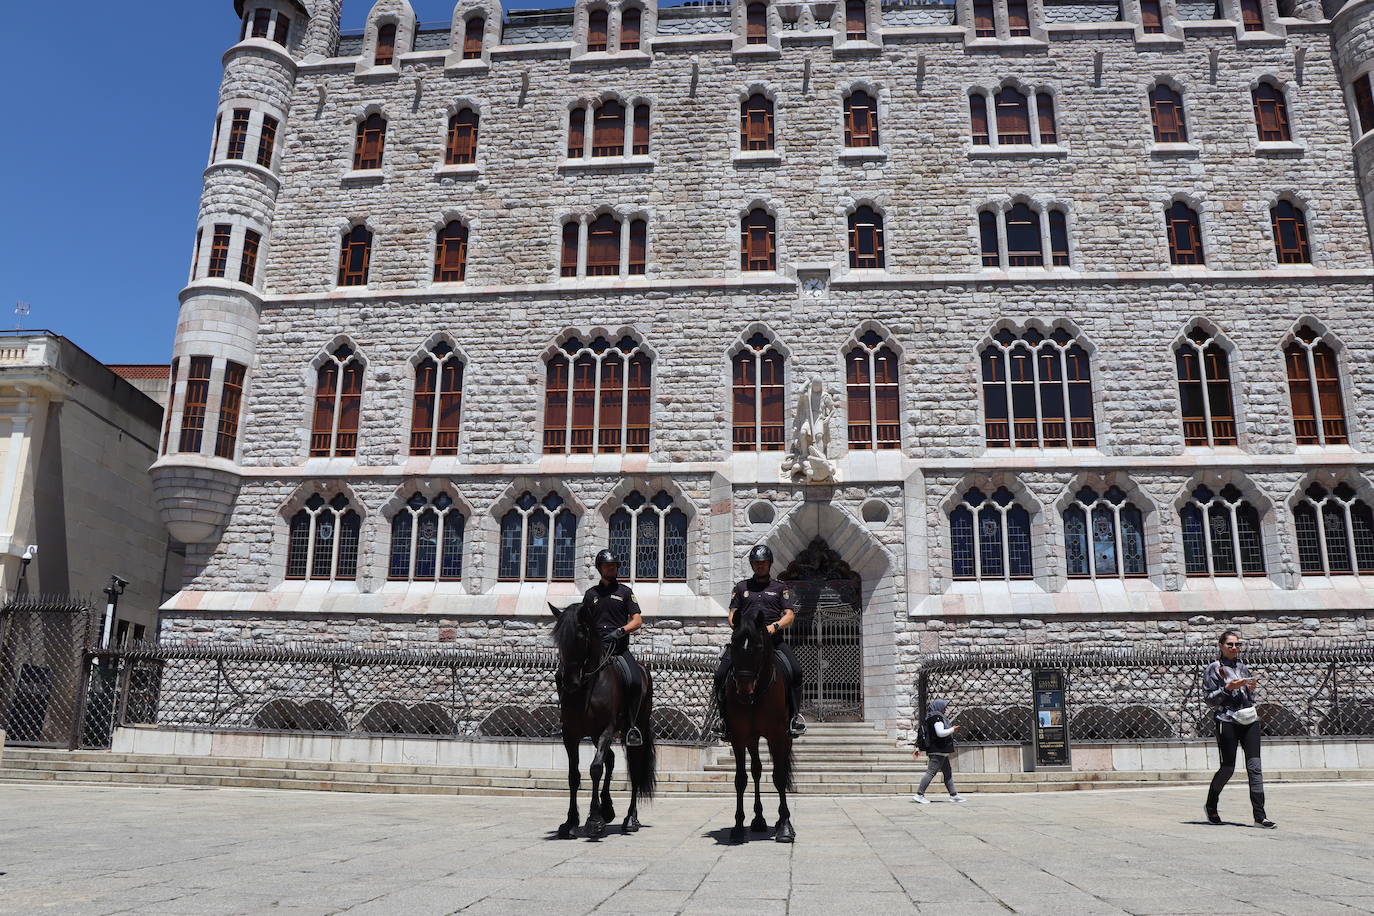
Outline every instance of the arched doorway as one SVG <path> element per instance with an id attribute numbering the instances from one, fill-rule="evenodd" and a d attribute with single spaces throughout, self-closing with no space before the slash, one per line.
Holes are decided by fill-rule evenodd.
<path id="1" fill-rule="evenodd" d="M 863 721 L 863 655 L 861 642 L 862 592 L 860 576 L 821 538 L 816 536 L 793 560 L 779 577 L 792 587 L 798 621 L 784 633 L 804 671 L 803 714 L 817 721 Z"/>

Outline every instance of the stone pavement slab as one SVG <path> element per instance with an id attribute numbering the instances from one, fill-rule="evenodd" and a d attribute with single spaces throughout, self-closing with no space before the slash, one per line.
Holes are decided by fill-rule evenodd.
<path id="1" fill-rule="evenodd" d="M 0 914 L 174 914 L 180 916 L 281 913 L 327 916 L 583 913 L 884 916 L 888 914 L 1148 916 L 1258 914 L 1374 914 L 1374 785 L 1334 784 L 1272 786 L 1270 806 L 1278 831 L 1204 823 L 1200 788 L 972 796 L 964 807 L 942 801 L 923 808 L 899 797 L 796 798 L 793 811 L 799 839 L 790 847 L 761 837 L 736 847 L 726 841 L 734 803 L 720 798 L 665 798 L 645 811 L 641 833 L 624 837 L 614 830 L 600 842 L 552 838 L 566 808 L 558 799 L 352 795 L 329 793 L 21 785 L 0 785 Z M 1244 790 L 1223 797 L 1223 815 L 1240 818 Z"/>

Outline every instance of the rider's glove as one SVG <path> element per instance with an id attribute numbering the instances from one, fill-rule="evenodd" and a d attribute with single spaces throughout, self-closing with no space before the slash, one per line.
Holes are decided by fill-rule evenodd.
<path id="1" fill-rule="evenodd" d="M 619 628 L 603 636 L 603 643 L 613 644 L 621 640 L 626 634 L 623 628 Z"/>

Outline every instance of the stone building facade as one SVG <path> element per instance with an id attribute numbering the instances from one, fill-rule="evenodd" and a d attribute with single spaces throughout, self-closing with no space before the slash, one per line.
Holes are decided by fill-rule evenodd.
<path id="1" fill-rule="evenodd" d="M 637 555 L 636 588 L 649 620 L 641 644 L 712 652 L 724 639 L 725 601 L 751 544 L 768 543 L 792 572 L 810 545 L 810 576 L 859 582 L 853 615 L 810 656 L 853 654 L 857 715 L 896 730 L 910 720 L 916 666 L 925 654 L 1034 645 L 1206 645 L 1224 620 L 1255 638 L 1366 635 L 1374 574 L 1371 241 L 1373 2 L 1159 0 L 749 3 L 660 8 L 651 0 L 579 0 L 571 12 L 503 13 L 496 0 L 459 0 L 450 28 L 421 28 L 407 0 L 379 0 L 360 35 L 339 34 L 340 0 L 238 0 L 242 39 L 228 51 L 189 284 L 182 292 L 170 415 L 152 478 L 172 536 L 189 545 L 185 589 L 164 607 L 163 636 L 222 641 L 530 645 L 546 632 L 546 602 L 569 604 L 591 581 L 590 557 L 602 546 Z"/>

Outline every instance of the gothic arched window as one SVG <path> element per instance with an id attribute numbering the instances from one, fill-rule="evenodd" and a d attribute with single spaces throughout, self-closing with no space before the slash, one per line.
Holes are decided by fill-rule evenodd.
<path id="1" fill-rule="evenodd" d="M 741 122 L 740 149 L 747 151 L 770 150 L 774 148 L 774 106 L 772 100 L 761 93 L 754 93 L 741 104 Z"/>
<path id="2" fill-rule="evenodd" d="M 761 207 L 752 210 L 741 219 L 741 271 L 773 271 L 777 269 L 776 254 L 776 221 L 774 216 Z"/>
<path id="3" fill-rule="evenodd" d="M 660 491 L 651 499 L 646 500 L 640 492 L 634 491 L 625 498 L 621 507 L 612 514 L 609 521 L 609 549 L 621 563 L 631 581 L 655 580 L 667 582 L 687 580 L 687 517 L 666 491 Z"/>
<path id="4" fill-rule="evenodd" d="M 1012 37 L 1025 37 L 1031 35 L 1028 5 L 1027 0 L 1008 0 L 1007 4 L 1008 26 L 1008 34 Z"/>
<path id="5" fill-rule="evenodd" d="M 1303 324 L 1284 350 L 1295 435 L 1298 445 L 1328 445 L 1349 443 L 1343 404 L 1339 368 L 1335 352 L 1310 325 Z"/>
<path id="6" fill-rule="evenodd" d="M 1216 340 L 1200 328 L 1194 327 L 1175 348 L 1176 364 L 1186 446 L 1235 446 L 1237 440 L 1228 355 Z"/>
<path id="7" fill-rule="evenodd" d="M 365 225 L 357 225 L 344 235 L 341 249 L 337 285 L 342 287 L 367 285 L 373 234 Z"/>
<path id="8" fill-rule="evenodd" d="M 649 449 L 650 406 L 652 359 L 633 338 L 626 336 L 613 344 L 604 337 L 596 337 L 589 345 L 571 337 L 547 360 L 544 453 L 646 453 Z"/>
<path id="9" fill-rule="evenodd" d="M 1235 485 L 1226 484 L 1219 493 L 1202 484 L 1193 490 L 1187 503 L 1179 509 L 1181 522 L 1186 574 L 1190 576 L 1252 576 L 1265 574 L 1265 563 L 1259 514 Z"/>
<path id="10" fill-rule="evenodd" d="M 973 10 L 975 38 L 996 38 L 995 13 L 995 8 L 993 0 L 973 0 Z"/>
<path id="11" fill-rule="evenodd" d="M 481 59 L 483 51 L 485 26 L 485 19 L 478 15 L 468 19 L 465 26 L 462 58 L 466 60 Z"/>
<path id="12" fill-rule="evenodd" d="M 874 330 L 867 330 L 845 356 L 849 448 L 854 449 L 895 449 L 900 447 L 899 361 L 895 352 Z"/>
<path id="13" fill-rule="evenodd" d="M 587 52 L 605 52 L 608 47 L 608 25 L 609 19 L 607 9 L 598 9 L 588 12 Z"/>
<path id="14" fill-rule="evenodd" d="M 326 502 L 320 494 L 313 494 L 290 520 L 286 578 L 297 580 L 348 580 L 356 578 L 361 518 L 342 493 Z"/>
<path id="15" fill-rule="evenodd" d="M 1164 28 L 1161 0 L 1141 0 L 1140 6 L 1141 12 L 1142 29 L 1145 34 L 1163 34 Z"/>
<path id="16" fill-rule="evenodd" d="M 456 581 L 462 578 L 462 554 L 466 519 L 451 496 L 442 492 L 430 500 L 416 491 L 392 519 L 388 579 L 395 581 Z"/>
<path id="17" fill-rule="evenodd" d="M 1303 263 L 1311 263 L 1312 259 L 1304 211 L 1291 200 L 1279 200 L 1271 210 L 1271 226 L 1274 239 L 1277 260 L 1280 264 Z"/>
<path id="18" fill-rule="evenodd" d="M 1002 145 L 1022 145 L 1031 143 L 1030 116 L 1027 97 L 1016 88 L 1008 86 L 997 92 L 994 97 L 996 116 L 997 141 Z"/>
<path id="19" fill-rule="evenodd" d="M 1087 486 L 1078 491 L 1072 504 L 1063 511 L 1067 573 L 1070 578 L 1136 577 L 1146 575 L 1145 538 L 1142 512 L 1126 499 L 1126 495 L 1120 488 L 1112 486 L 1102 496 Z"/>
<path id="20" fill-rule="evenodd" d="M 761 332 L 755 332 L 732 359 L 733 377 L 733 450 L 738 451 L 780 451 L 784 445 L 785 360 L 770 339 Z"/>
<path id="21" fill-rule="evenodd" d="M 1154 140 L 1158 143 L 1187 143 L 1187 134 L 1182 94 L 1166 84 L 1158 84 L 1150 90 L 1149 96 Z"/>
<path id="22" fill-rule="evenodd" d="M 765 44 L 768 40 L 767 7 L 764 3 L 755 2 L 748 5 L 746 9 L 746 44 Z"/>
<path id="23" fill-rule="evenodd" d="M 516 501 L 514 505 L 501 519 L 498 577 L 501 581 L 572 581 L 575 575 L 577 518 L 560 495 L 551 491 L 540 500 L 526 490 Z"/>
<path id="24" fill-rule="evenodd" d="M 389 65 L 393 63 L 396 51 L 397 27 L 396 23 L 387 23 L 379 27 L 377 33 L 377 39 L 374 63 L 377 66 Z"/>
<path id="25" fill-rule="evenodd" d="M 1291 140 L 1289 121 L 1284 94 L 1282 90 L 1271 82 L 1265 81 L 1259 83 L 1252 91 L 1252 99 L 1255 121 L 1259 140 L 1263 142 L 1285 142 Z"/>
<path id="26" fill-rule="evenodd" d="M 445 165 L 470 164 L 475 162 L 479 127 L 479 115 L 470 108 L 465 108 L 450 117 L 448 126 Z"/>
<path id="27" fill-rule="evenodd" d="M 849 232 L 849 266 L 854 269 L 882 269 L 885 265 L 883 219 L 882 215 L 869 206 L 865 205 L 858 208 L 848 216 Z"/>
<path id="28" fill-rule="evenodd" d="M 1342 482 L 1330 490 L 1315 482 L 1307 488 L 1293 510 L 1298 546 L 1300 569 L 1304 575 L 1362 574 L 1374 573 L 1374 514 L 1350 485 Z"/>
<path id="29" fill-rule="evenodd" d="M 468 242 L 468 229 L 461 220 L 452 220 L 436 232 L 436 243 L 433 278 L 435 282 L 459 282 L 465 279 L 466 258 Z"/>
<path id="30" fill-rule="evenodd" d="M 1043 448 L 1090 447 L 1096 444 L 1090 365 L 1087 351 L 1062 327 L 1047 336 L 1033 327 L 1018 335 L 1005 328 L 995 333 L 993 341 L 981 354 L 987 447 L 1039 447 Z"/>
<path id="31" fill-rule="evenodd" d="M 1182 201 L 1175 201 L 1166 209 L 1167 232 L 1171 263 L 1175 265 L 1201 265 L 1205 263 L 1198 213 Z"/>
<path id="32" fill-rule="evenodd" d="M 431 347 L 416 365 L 410 446 L 410 455 L 458 455 L 464 364 L 449 343 L 440 341 Z"/>
<path id="33" fill-rule="evenodd" d="M 977 488 L 970 489 L 949 515 L 951 543 L 952 573 L 955 579 L 968 580 L 1029 579 L 1033 575 L 1030 531 L 1031 521 L 1029 512 L 1017 503 L 1011 491 L 1003 486 L 994 491 L 990 497 Z"/>
<path id="34" fill-rule="evenodd" d="M 318 368 L 310 447 L 310 456 L 351 456 L 356 454 L 363 383 L 363 363 L 351 347 L 344 343 L 327 357 Z"/>
<path id="35" fill-rule="evenodd" d="M 621 21 L 618 47 L 620 51 L 638 50 L 640 48 L 642 15 L 639 9 L 634 6 L 623 10 L 621 17 Z"/>
<path id="36" fill-rule="evenodd" d="M 853 41 L 867 40 L 867 14 L 865 0 L 846 0 L 845 8 L 846 18 L 846 40 Z"/>
<path id="37" fill-rule="evenodd" d="M 386 119 L 380 114 L 373 113 L 358 123 L 356 133 L 353 169 L 357 170 L 368 170 L 380 168 L 383 160 L 387 125 Z"/>
<path id="38" fill-rule="evenodd" d="M 853 148 L 875 147 L 879 145 L 878 116 L 877 99 L 864 90 L 854 90 L 844 100 L 844 120 L 845 146 Z"/>

